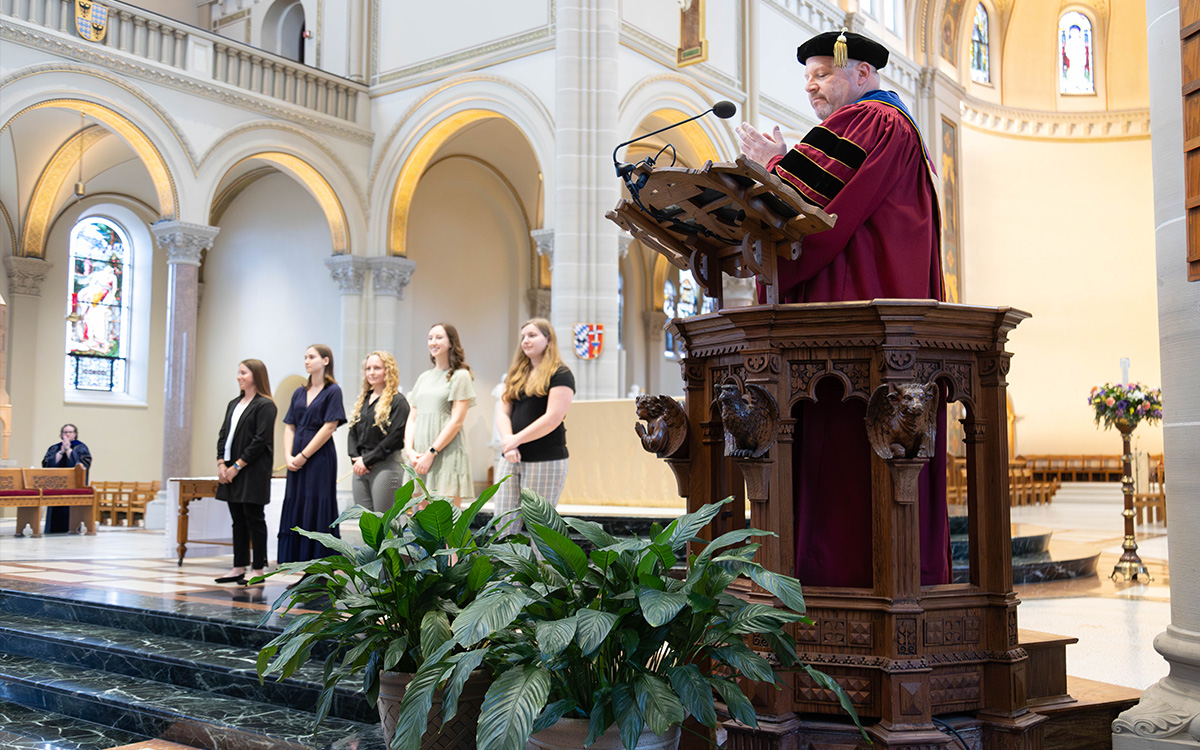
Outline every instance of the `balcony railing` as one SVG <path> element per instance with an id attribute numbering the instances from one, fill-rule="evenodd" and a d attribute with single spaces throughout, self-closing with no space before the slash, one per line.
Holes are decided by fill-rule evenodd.
<path id="1" fill-rule="evenodd" d="M 109 11 L 105 38 L 96 44 L 157 65 L 176 69 L 184 73 L 365 127 L 367 87 L 262 50 L 116 0 L 106 0 L 103 4 Z M 75 0 L 0 0 L 0 15 L 68 36 L 82 45 L 92 44 L 79 38 L 75 30 Z"/>

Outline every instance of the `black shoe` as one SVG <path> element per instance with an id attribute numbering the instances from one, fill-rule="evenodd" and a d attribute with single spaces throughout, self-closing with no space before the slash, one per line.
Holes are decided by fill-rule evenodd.
<path id="1" fill-rule="evenodd" d="M 233 576 L 226 576 L 215 578 L 214 581 L 219 584 L 233 583 L 244 584 L 246 580 L 244 573 Z"/>

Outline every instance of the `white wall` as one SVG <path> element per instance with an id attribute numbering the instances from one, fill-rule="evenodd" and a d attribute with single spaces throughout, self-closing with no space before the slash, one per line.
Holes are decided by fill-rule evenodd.
<path id="1" fill-rule="evenodd" d="M 1013 332 L 1009 349 L 1015 354 L 1007 381 L 1016 413 L 1017 453 L 1119 453 L 1120 440 L 1116 433 L 1097 430 L 1085 397 L 1095 383 L 1120 380 L 1119 359 L 1132 359 L 1131 379 L 1158 386 L 1160 377 L 1149 139 L 1109 142 L 1057 142 L 1001 137 L 963 127 L 961 148 L 964 209 L 963 234 L 966 303 L 984 305 L 1011 305 L 1033 314 Z M 1162 428 L 1142 425 L 1134 435 L 1140 450 L 1162 452 Z"/>
<path id="2" fill-rule="evenodd" d="M 416 377 L 430 366 L 426 345 L 428 328 L 439 322 L 453 323 L 462 338 L 467 362 L 475 372 L 476 406 L 467 414 L 466 429 L 475 480 L 483 480 L 493 459 L 492 451 L 487 445 L 492 435 L 495 401 L 490 394 L 506 372 L 517 342 L 517 328 L 529 313 L 524 291 L 528 286 L 528 229 L 507 187 L 476 161 L 457 158 L 438 162 L 424 176 L 415 194 L 409 227 L 409 257 L 418 264 L 410 287 L 412 304 L 412 351 L 396 353 L 403 386 L 410 388 Z M 560 352 L 570 356 L 560 341 Z"/>
<path id="3" fill-rule="evenodd" d="M 304 376 L 303 355 L 309 344 L 324 343 L 339 351 L 341 303 L 338 291 L 323 263 L 331 253 L 329 229 L 315 200 L 290 177 L 276 173 L 251 184 L 223 215 L 216 240 L 203 265 L 203 289 L 198 319 L 196 393 L 193 421 L 192 473 L 210 474 L 215 464 L 216 438 L 227 402 L 238 394 L 235 377 L 238 361 L 256 357 L 266 363 L 282 421 L 292 394 L 277 389 L 288 375 Z M 345 391 L 347 414 L 361 379 L 358 363 L 335 362 L 335 376 Z M 339 477 L 350 469 L 344 452 L 345 427 L 334 433 L 339 455 Z M 348 480 L 341 481 L 339 489 L 349 488 Z"/>

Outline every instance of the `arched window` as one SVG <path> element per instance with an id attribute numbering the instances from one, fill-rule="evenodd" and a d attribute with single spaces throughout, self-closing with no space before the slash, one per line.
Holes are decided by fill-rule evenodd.
<path id="1" fill-rule="evenodd" d="M 1092 22 L 1086 15 L 1077 11 L 1068 11 L 1061 16 L 1058 24 L 1059 46 L 1059 91 L 1063 94 L 1095 94 Z"/>
<path id="2" fill-rule="evenodd" d="M 676 307 L 677 297 L 675 284 L 670 280 L 664 281 L 664 294 L 663 311 L 669 321 L 676 317 Z M 664 349 L 664 356 L 670 358 L 674 358 L 675 354 L 675 345 L 674 338 L 668 330 L 665 334 Z"/>
<path id="3" fill-rule="evenodd" d="M 971 44 L 971 77 L 975 82 L 990 83 L 989 33 L 988 31 L 989 23 L 988 13 L 983 3 L 978 3 L 975 12 L 972 29 Z"/>
<path id="4" fill-rule="evenodd" d="M 65 384 L 68 389 L 120 393 L 127 392 L 128 342 L 131 316 L 133 252 L 126 231 L 113 221 L 101 216 L 89 216 L 76 223 L 70 234 L 66 336 Z"/>

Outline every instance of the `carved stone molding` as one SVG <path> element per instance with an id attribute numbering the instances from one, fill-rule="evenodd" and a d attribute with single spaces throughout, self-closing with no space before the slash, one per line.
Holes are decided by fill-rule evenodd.
<path id="1" fill-rule="evenodd" d="M 1145 690 L 1138 704 L 1120 714 L 1113 724 L 1114 748 L 1125 746 L 1122 740 L 1136 738 L 1156 740 L 1169 740 L 1186 744 L 1200 742 L 1200 699 L 1167 689 L 1160 683 L 1156 683 Z"/>
<path id="2" fill-rule="evenodd" d="M 40 297 L 41 291 L 41 285 L 53 264 L 43 259 L 19 256 L 11 256 L 3 258 L 9 281 L 9 292 L 13 294 Z"/>
<path id="3" fill-rule="evenodd" d="M 538 255 L 548 258 L 551 271 L 553 271 L 554 261 L 553 262 L 554 239 L 555 230 L 552 228 L 545 228 L 533 230 L 529 233 L 536 243 Z"/>
<path id="4" fill-rule="evenodd" d="M 400 256 L 369 257 L 367 264 L 372 273 L 374 292 L 378 295 L 392 296 L 398 299 L 403 299 L 404 289 L 410 282 L 416 267 L 416 261 Z"/>
<path id="5" fill-rule="evenodd" d="M 1144 109 L 1087 113 L 1066 113 L 1025 110 L 995 105 L 967 97 L 959 106 L 963 123 L 977 129 L 1011 137 L 1056 140 L 1109 140 L 1150 138 L 1150 109 Z"/>
<path id="6" fill-rule="evenodd" d="M 529 307 L 533 317 L 550 318 L 552 309 L 552 293 L 550 289 L 528 289 L 527 294 L 529 303 Z"/>
<path id="7" fill-rule="evenodd" d="M 211 226 L 178 221 L 164 221 L 155 222 L 150 227 L 158 245 L 166 254 L 167 263 L 199 266 L 203 253 L 211 248 L 220 228 Z"/>
<path id="8" fill-rule="evenodd" d="M 645 322 L 647 337 L 652 342 L 662 341 L 664 336 L 664 327 L 668 320 L 666 314 L 660 310 L 650 310 L 643 313 L 643 317 Z"/>
<path id="9" fill-rule="evenodd" d="M 332 277 L 342 295 L 362 295 L 365 285 L 366 274 L 369 267 L 368 259 L 357 256 L 344 254 L 331 256 L 325 259 L 325 264 L 330 271 Z"/>

